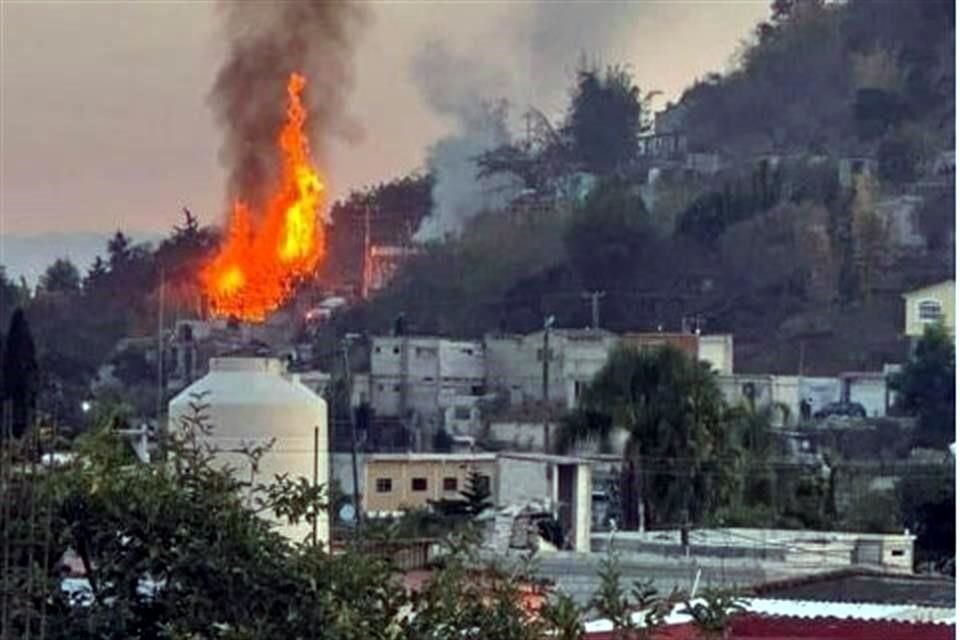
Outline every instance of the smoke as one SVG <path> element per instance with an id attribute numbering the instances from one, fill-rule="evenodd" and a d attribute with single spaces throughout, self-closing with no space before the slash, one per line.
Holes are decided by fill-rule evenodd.
<path id="1" fill-rule="evenodd" d="M 658 11 L 654 3 L 628 2 L 541 2 L 516 4 L 511 17 L 498 22 L 498 32 L 472 47 L 455 48 L 442 40 L 427 42 L 413 61 L 412 77 L 427 103 L 440 115 L 453 118 L 457 130 L 428 149 L 427 164 L 434 174 L 433 211 L 421 224 L 416 237 L 422 241 L 436 239 L 450 233 L 458 233 L 467 221 L 481 211 L 504 206 L 519 193 L 520 186 L 506 177 L 477 179 L 476 155 L 511 141 L 507 104 L 525 110 L 533 105 L 554 116 L 571 88 L 581 55 L 592 61 L 611 54 L 621 44 L 642 11 Z"/>
<path id="2" fill-rule="evenodd" d="M 285 117 L 287 80 L 290 73 L 296 71 L 308 78 L 305 94 L 313 156 L 323 161 L 324 143 L 332 137 L 351 139 L 359 135 L 359 127 L 346 115 L 346 99 L 352 85 L 353 51 L 357 33 L 367 21 L 367 12 L 361 4 L 348 0 L 285 0 L 281 2 L 224 2 L 219 6 L 228 40 L 227 57 L 217 76 L 208 100 L 226 135 L 219 156 L 228 170 L 228 199 L 242 198 L 259 210 L 274 178 L 279 162 L 276 137 Z"/>
<path id="3" fill-rule="evenodd" d="M 414 60 L 413 76 L 428 102 L 437 113 L 454 119 L 457 132 L 441 139 L 428 149 L 426 164 L 435 177 L 433 192 L 433 211 L 423 221 L 415 236 L 417 240 L 426 241 L 459 234 L 465 222 L 481 211 L 503 207 L 516 193 L 519 187 L 507 176 L 478 179 L 476 157 L 486 151 L 509 143 L 511 139 L 506 121 L 508 106 L 505 101 L 492 101 L 495 97 L 507 94 L 509 90 L 504 74 L 474 58 L 457 55 L 441 42 L 433 41 L 426 44 Z"/>

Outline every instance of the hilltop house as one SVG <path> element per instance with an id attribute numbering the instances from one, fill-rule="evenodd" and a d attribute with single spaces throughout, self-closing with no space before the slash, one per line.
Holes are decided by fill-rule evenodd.
<path id="1" fill-rule="evenodd" d="M 950 333 L 954 334 L 955 312 L 955 283 L 953 279 L 943 281 L 904 293 L 901 297 L 905 300 L 904 315 L 904 334 L 913 341 L 921 337 L 926 326 L 938 323 L 943 323 Z"/>

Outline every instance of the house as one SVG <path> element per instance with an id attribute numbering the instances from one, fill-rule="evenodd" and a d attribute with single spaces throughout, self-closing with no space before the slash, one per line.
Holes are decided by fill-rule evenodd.
<path id="1" fill-rule="evenodd" d="M 609 331 L 589 329 L 553 329 L 549 331 L 548 384 L 548 404 L 569 409 L 574 408 L 581 393 L 605 364 L 610 352 L 618 342 L 617 336 Z M 486 378 L 488 390 L 505 393 L 512 405 L 543 404 L 543 355 L 545 338 L 543 330 L 525 335 L 487 335 L 484 340 L 487 367 Z"/>
<path id="2" fill-rule="evenodd" d="M 370 513 L 380 512 L 393 513 L 408 509 L 427 508 L 430 502 L 445 498 L 456 499 L 465 488 L 468 476 L 475 472 L 493 492 L 497 467 L 495 453 L 446 454 L 440 453 L 408 453 L 403 454 L 370 454 L 365 458 L 361 483 L 363 508 Z"/>
<path id="3" fill-rule="evenodd" d="M 422 428 L 426 435 L 446 426 L 465 428 L 479 419 L 478 401 L 485 393 L 486 356 L 483 343 L 473 341 L 458 341 L 438 337 L 404 336 L 376 337 L 372 338 L 369 389 L 371 407 L 378 416 L 398 417 Z"/>
<path id="4" fill-rule="evenodd" d="M 669 345 L 679 349 L 691 357 L 708 363 L 713 370 L 721 374 L 732 374 L 734 353 L 733 336 L 729 334 L 715 334 L 709 335 L 690 332 L 667 333 L 659 332 L 649 333 L 626 333 L 621 338 L 622 343 L 627 346 L 643 350 Z"/>
<path id="5" fill-rule="evenodd" d="M 592 490 L 590 462 L 581 458 L 530 453 L 501 452 L 448 454 L 436 453 L 370 454 L 365 457 L 362 484 L 362 502 L 366 512 L 391 514 L 410 509 L 428 508 L 430 502 L 445 499 L 459 499 L 471 474 L 476 474 L 491 492 L 491 501 L 495 508 L 520 507 L 535 504 L 545 505 L 560 519 L 569 538 L 571 548 L 589 552 Z"/>
<path id="6" fill-rule="evenodd" d="M 902 297 L 905 303 L 904 310 L 904 334 L 914 341 L 922 337 L 925 328 L 931 324 L 942 323 L 950 333 L 954 334 L 955 314 L 955 280 L 946 280 L 904 293 Z"/>

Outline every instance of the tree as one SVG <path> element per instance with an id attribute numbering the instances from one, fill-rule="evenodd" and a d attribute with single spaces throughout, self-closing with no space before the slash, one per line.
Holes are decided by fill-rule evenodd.
<path id="1" fill-rule="evenodd" d="M 484 475 L 475 469 L 470 469 L 466 479 L 466 485 L 460 493 L 460 499 L 452 499 L 442 498 L 436 501 L 430 501 L 431 507 L 439 514 L 450 517 L 471 519 L 494 505 L 490 499 L 491 493 L 489 476 Z"/>
<path id="2" fill-rule="evenodd" d="M 43 293 L 76 294 L 80 292 L 80 274 L 75 265 L 69 259 L 60 258 L 50 265 L 39 280 L 39 288 Z"/>
<path id="3" fill-rule="evenodd" d="M 575 158 L 587 171 L 598 174 L 608 174 L 625 165 L 636 157 L 638 136 L 641 132 L 645 104 L 640 95 L 640 91 L 627 70 L 621 67 L 610 66 L 604 72 L 595 67 L 584 67 L 578 71 L 566 127 L 572 142 L 572 150 Z"/>
<path id="4" fill-rule="evenodd" d="M 941 323 L 926 328 L 911 358 L 901 373 L 893 378 L 892 387 L 899 395 L 899 402 L 904 410 L 917 417 L 916 445 L 943 448 L 955 441 L 955 354 L 953 338 Z"/>
<path id="5" fill-rule="evenodd" d="M 716 379 L 705 364 L 698 363 L 676 348 L 666 347 L 650 351 L 620 349 L 612 353 L 607 363 L 584 392 L 576 411 L 566 422 L 561 434 L 561 446 L 565 448 L 579 441 L 610 441 L 618 430 L 625 432 L 624 463 L 627 489 L 637 490 L 645 506 L 648 524 L 698 522 L 721 505 L 729 504 L 738 491 L 734 447 L 723 419 L 724 405 Z M 636 529 L 639 524 L 638 503 L 627 490 L 623 508 L 626 529 Z"/>
<path id="6" fill-rule="evenodd" d="M 12 412 L 12 434 L 15 439 L 21 437 L 30 426 L 36 406 L 36 402 L 39 385 L 39 376 L 34 343 L 26 317 L 22 309 L 17 309 L 12 316 L 3 359 L 4 400 L 11 402 Z"/>
<path id="7" fill-rule="evenodd" d="M 599 183 L 590 193 L 581 207 L 577 208 L 565 234 L 564 241 L 571 262 L 588 287 L 600 288 L 607 284 L 630 280 L 637 266 L 638 259 L 650 246 L 655 237 L 643 200 L 633 186 L 624 180 L 612 178 Z"/>

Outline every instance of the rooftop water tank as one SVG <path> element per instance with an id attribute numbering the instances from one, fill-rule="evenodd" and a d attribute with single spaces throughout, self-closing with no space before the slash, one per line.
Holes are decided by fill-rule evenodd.
<path id="1" fill-rule="evenodd" d="M 254 483 L 270 484 L 277 475 L 285 473 L 293 479 L 301 476 L 312 482 L 314 471 L 314 432 L 318 429 L 317 479 L 325 485 L 328 481 L 327 414 L 326 401 L 286 372 L 285 365 L 277 359 L 257 357 L 211 358 L 209 373 L 189 386 L 170 401 L 168 415 L 171 429 L 176 428 L 182 419 L 195 415 L 193 405 L 207 405 L 203 412 L 207 416 L 211 431 L 203 440 L 214 446 L 218 452 L 215 459 L 218 464 L 231 466 L 238 478 L 248 482 L 251 477 L 251 464 L 242 451 L 274 440 L 274 444 L 260 460 L 254 475 Z M 295 528 L 279 523 L 281 533 L 294 540 L 302 541 L 311 533 L 312 527 L 304 522 Z M 329 541 L 329 525 L 326 513 L 322 513 L 317 524 L 317 541 Z"/>

